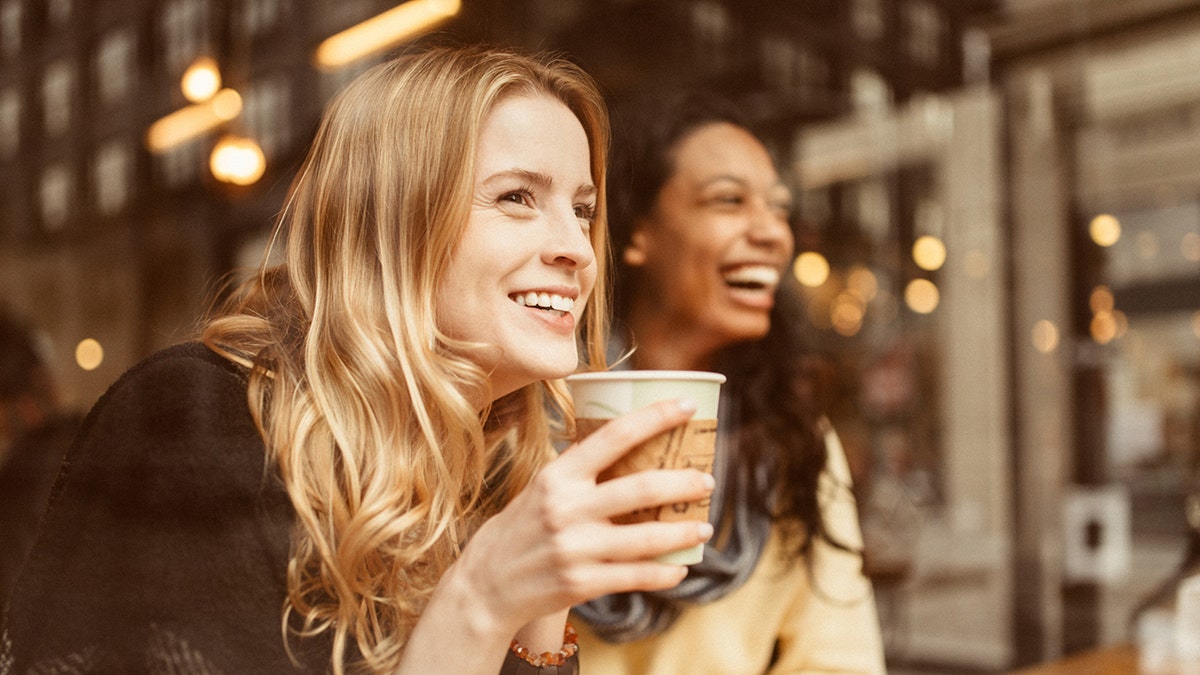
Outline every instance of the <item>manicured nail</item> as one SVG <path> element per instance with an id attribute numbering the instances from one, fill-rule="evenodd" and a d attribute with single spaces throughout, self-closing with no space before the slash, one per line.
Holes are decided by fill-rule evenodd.
<path id="1" fill-rule="evenodd" d="M 715 489 L 715 479 L 713 475 L 706 473 L 702 473 L 702 479 L 704 486 L 707 490 L 711 491 Z"/>
<path id="2" fill-rule="evenodd" d="M 714 528 L 711 523 L 704 522 L 699 525 L 697 529 L 699 535 L 704 541 L 708 541 L 713 536 Z"/>
<path id="3" fill-rule="evenodd" d="M 697 403 L 693 400 L 684 398 L 676 401 L 676 404 L 681 411 L 691 413 L 695 412 L 697 409 Z"/>

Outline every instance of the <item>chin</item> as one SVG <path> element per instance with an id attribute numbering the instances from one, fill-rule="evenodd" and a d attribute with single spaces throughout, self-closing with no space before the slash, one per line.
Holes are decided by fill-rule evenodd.
<path id="1" fill-rule="evenodd" d="M 545 358 L 531 369 L 531 375 L 537 380 L 549 380 L 562 378 L 575 372 L 579 364 L 578 354 L 572 351 L 570 355 L 557 355 L 547 354 Z"/>
<path id="2" fill-rule="evenodd" d="M 765 319 L 760 322 L 739 322 L 734 325 L 726 325 L 722 331 L 727 338 L 727 344 L 734 344 L 752 342 L 761 339 L 766 336 L 770 329 L 770 321 Z"/>

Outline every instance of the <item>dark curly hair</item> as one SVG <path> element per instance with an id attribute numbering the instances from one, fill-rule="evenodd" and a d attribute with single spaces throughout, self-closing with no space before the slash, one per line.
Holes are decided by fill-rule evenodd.
<path id="1" fill-rule="evenodd" d="M 822 520 L 818 500 L 818 480 L 827 460 L 814 360 L 807 356 L 795 327 L 799 300 L 793 284 L 783 284 L 771 318 L 771 329 L 764 338 L 728 346 L 716 359 L 716 368 L 728 377 L 725 387 L 738 409 L 737 458 L 753 476 L 763 467 L 775 476 L 771 491 L 743 495 L 741 507 L 768 513 L 786 537 L 789 552 L 798 557 L 808 553 L 815 538 L 822 538 L 840 548 L 847 548 L 831 539 Z M 609 178 L 610 231 L 615 269 L 614 305 L 616 316 L 614 330 L 628 332 L 627 318 L 633 294 L 638 292 L 640 270 L 625 265 L 621 254 L 631 243 L 633 224 L 653 210 L 658 194 L 675 170 L 675 153 L 682 140 L 701 127 L 725 121 L 754 133 L 753 125 L 731 101 L 708 92 L 682 91 L 636 100 L 616 109 L 613 118 L 615 134 Z"/>

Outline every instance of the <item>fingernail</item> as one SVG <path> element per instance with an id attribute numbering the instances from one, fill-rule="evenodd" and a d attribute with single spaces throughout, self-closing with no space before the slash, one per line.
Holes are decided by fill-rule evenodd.
<path id="1" fill-rule="evenodd" d="M 703 485 L 707 490 L 711 491 L 715 489 L 715 479 L 713 475 L 707 473 L 703 473 L 702 476 Z"/>
<path id="2" fill-rule="evenodd" d="M 704 522 L 699 525 L 697 529 L 699 536 L 705 541 L 709 540 L 713 536 L 714 528 L 712 524 L 707 522 Z"/>
<path id="3" fill-rule="evenodd" d="M 676 404 L 681 411 L 691 413 L 696 411 L 697 405 L 695 401 L 690 399 L 677 399 Z"/>

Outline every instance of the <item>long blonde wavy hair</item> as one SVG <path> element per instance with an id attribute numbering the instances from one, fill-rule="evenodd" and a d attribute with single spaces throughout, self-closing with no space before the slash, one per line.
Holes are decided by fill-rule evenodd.
<path id="1" fill-rule="evenodd" d="M 303 617 L 302 634 L 333 633 L 333 670 L 344 672 L 349 647 L 356 646 L 365 669 L 380 670 L 396 666 L 408 635 L 438 581 L 478 524 L 504 506 L 553 455 L 551 424 L 554 408 L 569 418 L 569 403 L 561 380 L 534 383 L 479 410 L 478 401 L 491 401 L 486 373 L 436 327 L 434 296 L 466 225 L 475 176 L 476 151 L 484 119 L 500 99 L 513 94 L 545 93 L 563 102 L 581 122 L 589 140 L 592 177 L 603 198 L 609 120 L 601 96 L 590 77 L 563 58 L 478 47 L 438 47 L 381 64 L 362 74 L 330 103 L 278 221 L 275 239 L 286 239 L 286 263 L 263 268 L 234 291 L 206 326 L 202 338 L 211 348 L 249 368 L 248 403 L 267 447 L 270 468 L 281 477 L 296 512 L 283 623 L 286 638 L 291 614 Z M 608 311 L 607 267 L 609 259 L 604 201 L 600 199 L 591 238 L 600 270 L 581 324 L 581 338 L 591 369 L 603 368 Z"/>

